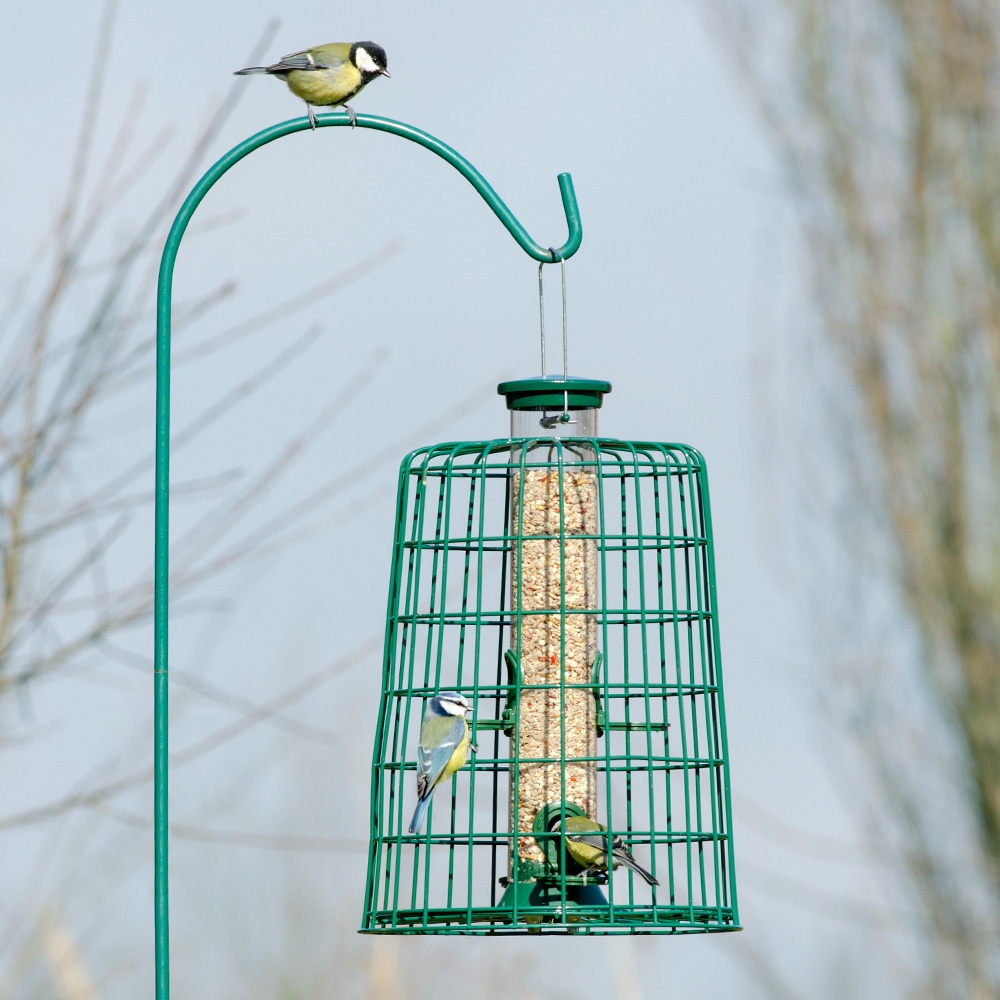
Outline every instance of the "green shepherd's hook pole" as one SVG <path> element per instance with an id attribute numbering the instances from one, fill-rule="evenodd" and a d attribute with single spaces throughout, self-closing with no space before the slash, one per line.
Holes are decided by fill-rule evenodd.
<path id="1" fill-rule="evenodd" d="M 199 180 L 179 210 L 167 238 L 159 269 L 157 312 L 154 604 L 154 799 L 156 999 L 169 999 L 168 848 L 168 673 L 169 493 L 171 321 L 173 271 L 179 246 L 190 219 L 208 191 L 234 165 L 257 148 L 289 134 L 311 128 L 306 117 L 280 123 L 255 134 L 226 153 Z M 448 145 L 411 125 L 360 113 L 356 118 L 357 126 L 391 133 L 424 146 L 451 164 L 473 185 L 528 256 L 544 264 L 571 258 L 581 246 L 582 230 L 571 174 L 559 174 L 558 181 L 568 227 L 568 238 L 560 249 L 546 248 L 535 242 L 477 169 Z M 317 127 L 348 126 L 351 121 L 346 113 L 330 113 L 317 116 Z"/>

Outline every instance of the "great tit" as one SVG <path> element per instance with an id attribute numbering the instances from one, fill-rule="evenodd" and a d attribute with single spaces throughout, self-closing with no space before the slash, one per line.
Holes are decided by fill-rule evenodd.
<path id="1" fill-rule="evenodd" d="M 584 816 L 570 816 L 565 819 L 564 836 L 567 851 L 574 860 L 588 871 L 594 869 L 607 871 L 608 867 L 608 842 L 607 827 Z M 611 843 L 612 868 L 616 868 L 623 865 L 639 874 L 648 884 L 654 886 L 659 884 L 653 875 L 640 866 L 625 846 L 621 836 L 615 836 Z"/>
<path id="2" fill-rule="evenodd" d="M 350 117 L 352 128 L 356 123 L 356 113 L 346 102 L 359 93 L 366 85 L 379 76 L 389 77 L 385 50 L 373 41 L 362 41 L 353 43 L 331 43 L 287 55 L 271 66 L 249 67 L 236 71 L 235 76 L 263 73 L 283 77 L 291 92 L 305 101 L 311 126 L 315 130 L 316 122 L 313 106 L 343 106 Z"/>
<path id="3" fill-rule="evenodd" d="M 472 709 L 466 697 L 454 692 L 443 692 L 428 701 L 420 729 L 416 774 L 418 802 L 409 827 L 410 834 L 419 832 L 435 786 L 449 778 L 465 764 L 470 743 L 469 728 L 464 715 Z"/>

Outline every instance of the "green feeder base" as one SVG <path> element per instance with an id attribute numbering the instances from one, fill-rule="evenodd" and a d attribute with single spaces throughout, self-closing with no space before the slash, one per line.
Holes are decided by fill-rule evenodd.
<path id="1" fill-rule="evenodd" d="M 607 913 L 608 901 L 598 885 L 606 883 L 606 876 L 565 876 L 565 895 L 562 881 L 558 875 L 549 874 L 547 866 L 523 860 L 519 865 L 517 880 L 501 879 L 499 883 L 506 888 L 499 907 L 510 911 L 512 924 L 515 910 L 529 926 L 533 924 L 570 924 L 582 922 L 581 908 L 600 908 L 601 912 Z"/>

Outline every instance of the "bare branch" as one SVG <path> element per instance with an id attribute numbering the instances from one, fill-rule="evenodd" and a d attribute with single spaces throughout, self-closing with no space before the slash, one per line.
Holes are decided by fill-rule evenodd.
<path id="1" fill-rule="evenodd" d="M 795 409 L 812 415 L 809 437 L 783 434 L 799 473 L 822 441 L 819 474 L 788 478 L 800 533 L 822 557 L 810 566 L 811 628 L 824 669 L 818 681 L 828 715 L 858 758 L 862 782 L 852 782 L 851 800 L 889 849 L 902 890 L 919 910 L 927 995 L 1000 997 L 1000 505 L 1000 95 L 995 82 L 1000 53 L 1000 5 L 994 0 L 764 0 L 722 0 L 714 5 L 721 31 L 770 132 L 796 207 L 818 329 L 815 343 L 826 364 L 797 370 L 811 397 Z"/>
<path id="2" fill-rule="evenodd" d="M 259 706 L 236 721 L 217 730 L 208 736 L 171 755 L 170 767 L 180 767 L 225 744 L 259 723 L 268 721 L 330 680 L 354 666 L 381 646 L 381 636 L 374 636 L 350 653 L 327 667 L 313 673 L 264 705 Z M 68 795 L 55 801 L 15 814 L 0 818 L 0 831 L 47 821 L 74 810 L 93 807 L 150 782 L 153 777 L 153 768 L 147 767 L 90 789 Z"/>
<path id="3" fill-rule="evenodd" d="M 316 853 L 329 853 L 365 855 L 368 850 L 368 842 L 357 839 L 262 833 L 242 831 L 212 829 L 192 824 L 170 823 L 170 834 L 180 839 L 269 850 Z M 127 811 L 106 803 L 101 803 L 91 807 L 95 812 L 136 829 L 149 830 L 152 825 L 148 818 Z"/>
<path id="4" fill-rule="evenodd" d="M 333 746 L 339 742 L 337 735 L 329 730 L 290 718 L 268 710 L 249 699 L 226 690 L 221 687 L 178 667 L 170 667 L 170 681 L 214 703 L 239 713 L 245 718 L 258 717 L 275 728 L 290 734 L 322 745 Z M 97 648 L 113 659 L 148 676 L 152 674 L 153 664 L 151 658 L 133 654 L 107 639 L 102 639 L 95 644 Z"/>
<path id="5" fill-rule="evenodd" d="M 397 255 L 404 245 L 401 240 L 393 239 L 376 251 L 340 273 L 246 320 L 185 350 L 176 351 L 172 360 L 175 366 L 180 366 L 206 357 L 248 336 L 261 331 L 307 307 L 315 304 L 353 284 L 376 270 Z M 121 373 L 109 383 L 105 390 L 110 393 L 129 388 L 151 377 L 156 372 L 152 364 L 136 371 L 129 369 L 144 356 L 151 355 L 155 348 L 155 338 L 148 338 L 129 355 L 120 361 L 117 370 Z"/>

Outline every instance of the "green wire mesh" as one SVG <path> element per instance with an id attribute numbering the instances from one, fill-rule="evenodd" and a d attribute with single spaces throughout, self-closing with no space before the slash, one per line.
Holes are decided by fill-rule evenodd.
<path id="1" fill-rule="evenodd" d="M 717 630 L 714 566 L 705 464 L 699 452 L 682 445 L 574 438 L 451 443 L 417 450 L 401 463 L 380 706 L 373 763 L 371 840 L 362 931 L 398 933 L 688 933 L 739 929 L 733 862 L 728 764 Z M 474 707 L 469 722 L 477 752 L 450 781 L 438 786 L 421 833 L 406 832 L 414 806 L 416 745 L 426 699 L 448 689 L 465 694 Z M 568 856 L 559 829 L 566 816 L 586 814 L 605 825 L 661 883 L 652 888 L 631 871 L 586 872 Z"/>

